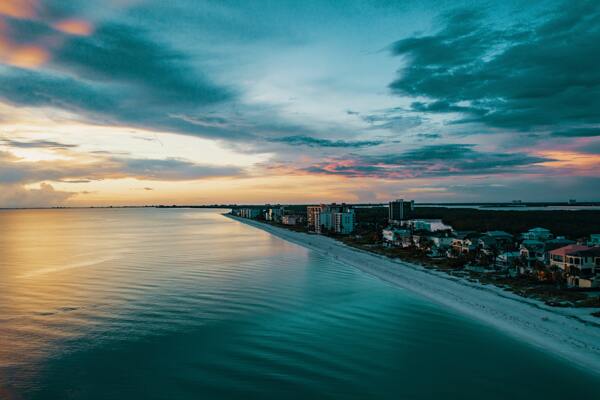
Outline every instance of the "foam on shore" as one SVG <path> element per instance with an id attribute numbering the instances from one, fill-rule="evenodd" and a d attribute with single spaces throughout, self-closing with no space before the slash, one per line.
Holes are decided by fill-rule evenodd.
<path id="1" fill-rule="evenodd" d="M 302 246 L 330 257 L 341 263 L 349 265 L 374 276 L 491 325 L 511 335 L 527 341 L 531 344 L 600 374 L 600 323 L 598 319 L 590 315 L 590 309 L 562 308 L 551 307 L 538 300 L 524 298 L 492 285 L 485 285 L 413 264 L 378 255 L 350 247 L 334 239 L 325 236 L 296 232 L 255 221 L 227 215 L 231 218 L 246 224 L 263 230 L 285 240 Z"/>

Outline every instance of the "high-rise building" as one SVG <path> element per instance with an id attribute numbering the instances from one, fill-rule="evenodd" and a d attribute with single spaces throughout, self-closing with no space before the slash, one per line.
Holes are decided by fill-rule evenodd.
<path id="1" fill-rule="evenodd" d="M 320 214 L 324 205 L 320 205 L 318 206 L 307 206 L 307 222 L 309 231 L 320 233 Z"/>
<path id="2" fill-rule="evenodd" d="M 345 234 L 349 234 L 354 231 L 355 221 L 355 216 L 354 209 L 347 209 L 333 214 L 334 223 L 333 229 L 336 233 Z"/>
<path id="3" fill-rule="evenodd" d="M 354 215 L 354 210 L 344 206 L 335 204 L 330 205 L 308 206 L 307 209 L 307 221 L 309 230 L 319 234 L 325 231 L 348 234 L 354 230 L 354 224 L 355 220 Z"/>
<path id="4" fill-rule="evenodd" d="M 414 201 L 404 201 L 403 199 L 400 199 L 389 202 L 388 219 L 390 223 L 399 223 L 403 220 L 409 218 L 412 210 L 414 210 Z"/>

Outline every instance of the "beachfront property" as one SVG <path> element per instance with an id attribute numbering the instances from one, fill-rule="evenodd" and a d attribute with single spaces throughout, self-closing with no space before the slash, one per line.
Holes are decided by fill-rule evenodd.
<path id="1" fill-rule="evenodd" d="M 406 248 L 412 246 L 412 235 L 410 229 L 405 229 L 394 227 L 389 227 L 382 230 L 382 237 L 384 245 L 388 247 L 397 247 Z"/>
<path id="2" fill-rule="evenodd" d="M 355 213 L 353 209 L 348 209 L 347 211 L 334 213 L 333 230 L 337 233 L 346 235 L 350 234 L 354 231 L 355 223 Z"/>
<path id="3" fill-rule="evenodd" d="M 410 229 L 413 231 L 425 231 L 429 232 L 446 231 L 453 231 L 452 227 L 443 223 L 441 219 L 413 219 L 409 220 L 402 221 L 401 225 Z"/>
<path id="4" fill-rule="evenodd" d="M 482 233 L 474 231 L 457 231 L 440 219 L 411 219 L 414 203 L 401 200 L 389 202 L 390 207 L 387 211 L 389 225 L 383 229 L 378 227 L 379 239 L 375 238 L 383 248 L 400 248 L 429 258 L 452 259 L 451 264 L 473 272 L 482 271 L 486 273 L 497 271 L 510 276 L 526 275 L 542 281 L 551 280 L 567 287 L 592 289 L 600 286 L 600 234 L 591 234 L 589 240 L 580 238 L 577 243 L 562 236 L 554 236 L 550 230 L 538 226 L 516 236 L 504 231 L 495 230 Z M 343 204 L 307 205 L 305 217 L 302 210 L 287 209 L 281 206 L 245 207 L 232 210 L 233 214 L 245 218 L 262 219 L 288 226 L 305 226 L 309 233 L 349 235 L 354 233 L 357 225 L 356 208 Z M 375 225 L 371 222 L 364 222 L 357 234 L 357 239 L 368 237 Z"/>
<path id="5" fill-rule="evenodd" d="M 307 206 L 307 223 L 308 231 L 319 233 L 320 231 L 320 215 L 321 211 L 324 206 L 322 204 L 317 206 Z"/>
<path id="6" fill-rule="evenodd" d="M 237 208 L 239 209 L 234 209 L 232 210 L 232 214 L 243 218 L 254 219 L 255 219 L 261 214 L 262 210 L 258 208 Z"/>
<path id="7" fill-rule="evenodd" d="M 542 265 L 546 263 L 547 259 L 546 247 L 544 242 L 537 240 L 533 240 L 528 239 L 521 241 L 519 248 L 520 256 L 524 263 L 522 267 L 519 272 L 522 273 L 528 272 L 532 272 L 534 267 L 537 265 Z"/>
<path id="8" fill-rule="evenodd" d="M 591 247 L 584 250 L 577 250 L 566 253 L 565 271 L 567 275 L 567 281 L 569 286 L 588 287 L 596 287 L 600 286 L 600 276 L 597 275 L 600 273 L 600 247 Z"/>
<path id="9" fill-rule="evenodd" d="M 591 234 L 590 237 L 590 239 L 587 244 L 588 246 L 592 247 L 596 246 L 600 246 L 600 234 Z"/>
<path id="10" fill-rule="evenodd" d="M 540 241 L 544 242 L 553 238 L 553 234 L 549 230 L 544 228 L 537 227 L 529 230 L 529 231 L 522 234 L 522 238 L 525 240 L 531 240 Z"/>
<path id="11" fill-rule="evenodd" d="M 467 255 L 477 250 L 479 246 L 479 239 L 482 235 L 476 232 L 454 232 L 454 238 L 448 251 L 448 257 L 455 257 L 463 255 Z"/>
<path id="12" fill-rule="evenodd" d="M 437 231 L 435 232 L 419 231 L 413 234 L 413 242 L 417 248 L 427 252 L 428 257 L 434 258 L 445 257 L 454 239 L 450 231 Z"/>
<path id="13" fill-rule="evenodd" d="M 567 280 L 568 286 L 572 287 L 591 288 L 600 287 L 600 247 L 591 247 L 580 245 L 570 245 L 549 251 L 550 267 L 558 269 L 563 273 Z"/>
<path id="14" fill-rule="evenodd" d="M 388 222 L 393 225 L 396 224 L 400 224 L 404 220 L 409 217 L 414 209 L 414 200 L 408 201 L 404 201 L 402 198 L 397 200 L 391 201 L 388 204 Z"/>
<path id="15" fill-rule="evenodd" d="M 510 251 L 508 252 L 504 252 L 498 255 L 495 259 L 494 265 L 496 269 L 503 270 L 507 270 L 515 267 L 519 259 L 520 261 L 521 253 L 518 251 Z"/>
<path id="16" fill-rule="evenodd" d="M 302 223 L 304 219 L 302 216 L 298 215 L 283 215 L 281 218 L 281 223 L 284 225 L 292 226 L 301 224 Z"/>
<path id="17" fill-rule="evenodd" d="M 267 209 L 265 213 L 265 220 L 267 221 L 280 222 L 285 211 L 285 207 L 272 207 Z"/>
<path id="18" fill-rule="evenodd" d="M 555 268 L 567 272 L 567 267 L 569 263 L 568 254 L 578 251 L 590 249 L 588 248 L 590 247 L 576 244 L 572 244 L 549 251 L 549 264 L 551 268 Z"/>
<path id="19" fill-rule="evenodd" d="M 334 203 L 329 205 L 309 206 L 307 208 L 308 230 L 319 234 L 327 232 L 342 234 L 349 234 L 353 232 L 355 227 L 356 221 L 354 209 L 343 204 L 339 205 Z"/>

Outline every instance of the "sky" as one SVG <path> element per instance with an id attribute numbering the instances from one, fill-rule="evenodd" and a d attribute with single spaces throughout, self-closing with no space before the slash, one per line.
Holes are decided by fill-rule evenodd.
<path id="1" fill-rule="evenodd" d="M 419 202 L 447 202 L 600 200 L 600 1 L 346 1 L 62 0 L 1 0 L 0 5 L 0 207 L 245 203 L 384 202 L 394 198 L 414 199 Z"/>

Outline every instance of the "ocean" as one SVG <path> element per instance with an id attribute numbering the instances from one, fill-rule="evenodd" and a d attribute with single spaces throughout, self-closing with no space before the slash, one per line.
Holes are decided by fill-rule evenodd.
<path id="1" fill-rule="evenodd" d="M 464 316 L 321 255 L 221 215 L 224 210 L 138 208 L 117 209 L 0 210 L 0 399 L 259 399 L 533 399 L 596 398 L 600 389 L 599 376 Z"/>

